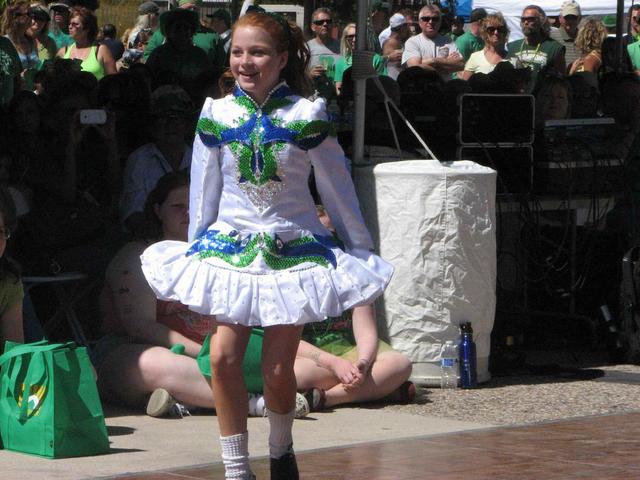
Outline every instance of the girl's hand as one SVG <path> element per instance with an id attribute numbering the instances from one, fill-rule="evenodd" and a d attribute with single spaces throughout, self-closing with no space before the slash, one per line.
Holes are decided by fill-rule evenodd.
<path id="1" fill-rule="evenodd" d="M 336 357 L 335 361 L 332 367 L 332 370 L 337 379 L 343 384 L 351 384 L 355 376 L 359 373 L 352 363 L 346 360 Z"/>

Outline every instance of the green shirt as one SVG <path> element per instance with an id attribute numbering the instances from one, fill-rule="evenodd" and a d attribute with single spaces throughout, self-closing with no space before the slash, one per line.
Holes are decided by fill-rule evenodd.
<path id="1" fill-rule="evenodd" d="M 74 41 L 71 36 L 61 31 L 55 32 L 51 31 L 48 33 L 49 37 L 53 39 L 56 45 L 56 49 L 59 50 L 64 47 L 68 47 L 74 43 Z"/>
<path id="2" fill-rule="evenodd" d="M 224 42 L 222 42 L 219 35 L 211 30 L 204 27 L 200 27 L 193 37 L 193 44 L 204 51 L 210 63 L 215 66 L 223 67 L 226 60 L 226 54 L 224 51 Z M 153 51 L 165 42 L 165 37 L 159 29 L 154 32 L 145 49 L 143 58 L 148 59 Z"/>
<path id="3" fill-rule="evenodd" d="M 527 89 L 527 93 L 531 93 L 535 88 L 538 74 L 543 67 L 554 67 L 557 56 L 564 54 L 565 47 L 556 41 L 549 38 L 546 38 L 537 45 L 529 45 L 525 38 L 510 42 L 507 44 L 507 58 L 514 60 L 516 68 L 528 68 L 532 70 L 531 78 Z M 561 75 L 565 72 L 559 72 Z"/>
<path id="4" fill-rule="evenodd" d="M 155 76 L 168 71 L 176 73 L 181 81 L 188 85 L 189 83 L 194 81 L 198 75 L 213 68 L 207 56 L 201 49 L 191 45 L 188 50 L 183 52 L 176 51 L 168 42 L 155 49 L 147 61 L 146 64 Z"/>
<path id="5" fill-rule="evenodd" d="M 483 49 L 484 45 L 484 41 L 479 37 L 474 35 L 470 32 L 466 32 L 458 37 L 455 41 L 456 46 L 464 59 L 465 63 L 468 60 L 472 53 Z"/>
<path id="6" fill-rule="evenodd" d="M 9 39 L 5 37 L 0 37 L 0 105 L 9 103 L 14 94 L 15 78 L 20 75 L 22 69 L 20 59 L 15 48 Z"/>
<path id="7" fill-rule="evenodd" d="M 352 56 L 346 57 L 347 58 L 340 56 L 335 65 L 335 69 L 334 82 L 342 82 L 343 78 L 344 71 L 351 67 L 352 63 Z M 380 54 L 374 54 L 373 60 L 373 64 L 374 68 L 378 73 L 380 75 L 387 75 L 387 71 L 386 62 Z"/>
<path id="8" fill-rule="evenodd" d="M 635 41 L 627 46 L 628 55 L 629 55 L 633 68 L 640 71 L 640 41 Z"/>

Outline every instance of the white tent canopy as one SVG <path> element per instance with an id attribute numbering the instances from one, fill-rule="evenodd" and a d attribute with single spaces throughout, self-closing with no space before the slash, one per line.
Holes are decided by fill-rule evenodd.
<path id="1" fill-rule="evenodd" d="M 511 33 L 509 40 L 516 40 L 522 37 L 519 20 L 523 9 L 530 4 L 534 4 L 539 6 L 545 11 L 548 16 L 556 16 L 560 14 L 560 10 L 563 0 L 534 0 L 524 1 L 502 0 L 474 0 L 472 3 L 472 8 L 485 8 L 489 13 L 500 12 L 504 15 L 510 29 Z M 576 0 L 580 6 L 583 18 L 592 15 L 596 15 L 615 14 L 617 6 L 615 1 L 609 0 Z M 625 10 L 626 12 L 631 5 L 633 0 L 624 0 Z"/>

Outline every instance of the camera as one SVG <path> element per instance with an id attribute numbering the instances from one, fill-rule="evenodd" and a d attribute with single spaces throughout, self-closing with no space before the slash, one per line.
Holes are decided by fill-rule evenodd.
<path id="1" fill-rule="evenodd" d="M 103 109 L 84 109 L 80 111 L 80 123 L 86 125 L 102 125 L 106 123 L 107 117 L 107 112 Z"/>

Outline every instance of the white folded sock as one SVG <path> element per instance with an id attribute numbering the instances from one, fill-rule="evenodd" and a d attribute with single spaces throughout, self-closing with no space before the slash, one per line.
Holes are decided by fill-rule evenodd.
<path id="1" fill-rule="evenodd" d="M 267 415 L 270 425 L 269 443 L 270 457 L 273 458 L 280 458 L 291 450 L 292 442 L 292 428 L 295 415 L 295 408 L 286 414 L 279 414 L 268 409 L 267 410 Z"/>
<path id="2" fill-rule="evenodd" d="M 220 436 L 220 442 L 222 450 L 222 458 L 225 469 L 225 479 L 248 480 L 254 478 L 249 462 L 248 443 L 248 432 L 224 437 Z"/>

